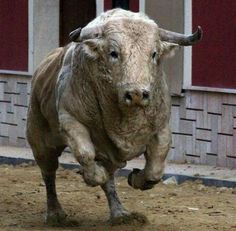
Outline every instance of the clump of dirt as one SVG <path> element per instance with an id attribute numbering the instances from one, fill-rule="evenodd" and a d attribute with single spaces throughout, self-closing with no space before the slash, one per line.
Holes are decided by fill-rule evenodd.
<path id="1" fill-rule="evenodd" d="M 135 230 L 160 231 L 210 231 L 214 230 L 225 231 L 236 231 L 236 202 L 235 189 L 227 188 L 205 187 L 200 181 L 192 182 L 186 182 L 180 185 L 165 185 L 160 183 L 153 189 L 145 191 L 133 190 L 127 183 L 127 179 L 122 177 L 117 178 L 117 189 L 124 206 L 130 211 L 136 212 L 132 218 L 134 222 L 130 222 L 129 218 L 122 221 L 122 225 L 112 226 L 109 221 L 109 211 L 106 198 L 102 191 L 99 187 L 90 187 L 86 186 L 80 176 L 76 171 L 59 169 L 57 176 L 57 186 L 58 196 L 61 203 L 68 215 L 68 222 L 62 227 L 50 227 L 44 224 L 45 207 L 46 203 L 45 186 L 42 180 L 38 166 L 25 165 L 17 166 L 1 165 L 0 170 L 0 230 L 10 230 L 14 231 L 37 230 L 57 231 L 60 230 L 69 231 L 73 230 L 82 231 L 131 231 Z"/>

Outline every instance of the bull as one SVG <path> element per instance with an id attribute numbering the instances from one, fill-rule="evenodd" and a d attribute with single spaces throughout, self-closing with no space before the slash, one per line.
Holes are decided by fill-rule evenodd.
<path id="1" fill-rule="evenodd" d="M 118 9 L 114 9 L 103 13 L 82 29 L 78 28 L 70 34 L 71 42 L 67 46 L 54 49 L 39 66 L 33 76 L 30 102 L 28 111 L 27 128 L 27 137 L 37 163 L 41 170 L 42 176 L 45 183 L 47 196 L 47 204 L 46 223 L 59 223 L 65 220 L 66 214 L 58 201 L 55 184 L 56 172 L 58 165 L 58 158 L 68 145 L 81 167 L 81 173 L 86 184 L 90 186 L 101 186 L 107 198 L 110 210 L 110 216 L 113 221 L 131 215 L 123 206 L 118 197 L 114 182 L 114 174 L 116 170 L 125 167 L 127 161 L 144 154 L 146 162 L 143 170 L 135 169 L 128 177 L 128 184 L 136 189 L 146 190 L 151 188 L 160 181 L 162 176 L 166 157 L 171 144 L 171 134 L 169 125 L 170 111 L 170 96 L 162 68 L 163 59 L 172 55 L 178 46 L 190 46 L 201 40 L 202 32 L 200 26 L 195 33 L 188 36 L 159 28 L 157 24 L 146 15 Z"/>

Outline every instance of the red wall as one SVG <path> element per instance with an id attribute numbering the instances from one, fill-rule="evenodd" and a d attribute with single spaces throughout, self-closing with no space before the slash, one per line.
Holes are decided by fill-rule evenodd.
<path id="1" fill-rule="evenodd" d="M 0 0 L 0 69 L 5 70 L 24 71 L 28 71 L 28 0 Z"/>
<path id="2" fill-rule="evenodd" d="M 196 30 L 197 25 L 201 25 L 204 31 L 202 43 L 201 42 L 193 47 L 193 55 L 192 84 L 195 86 L 216 87 L 223 88 L 232 88 L 236 89 L 236 0 L 193 0 L 193 30 Z"/>

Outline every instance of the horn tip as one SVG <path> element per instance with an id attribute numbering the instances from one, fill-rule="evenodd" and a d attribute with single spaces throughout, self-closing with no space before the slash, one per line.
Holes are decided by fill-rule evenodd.
<path id="1" fill-rule="evenodd" d="M 80 27 L 74 30 L 75 31 L 70 32 L 69 37 L 71 41 L 76 42 L 81 32 L 81 29 L 83 28 Z"/>
<path id="2" fill-rule="evenodd" d="M 198 41 L 200 41 L 202 39 L 203 35 L 203 31 L 200 25 L 199 27 L 198 25 L 197 29 Z"/>

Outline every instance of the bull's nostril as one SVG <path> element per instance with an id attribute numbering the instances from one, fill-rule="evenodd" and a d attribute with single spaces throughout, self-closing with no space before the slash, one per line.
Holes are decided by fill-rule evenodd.
<path id="1" fill-rule="evenodd" d="M 149 92 L 148 91 L 144 91 L 143 94 L 143 99 L 149 99 Z"/>
<path id="2" fill-rule="evenodd" d="M 125 95 L 125 99 L 132 101 L 132 97 L 130 93 L 128 92 L 126 92 Z"/>

